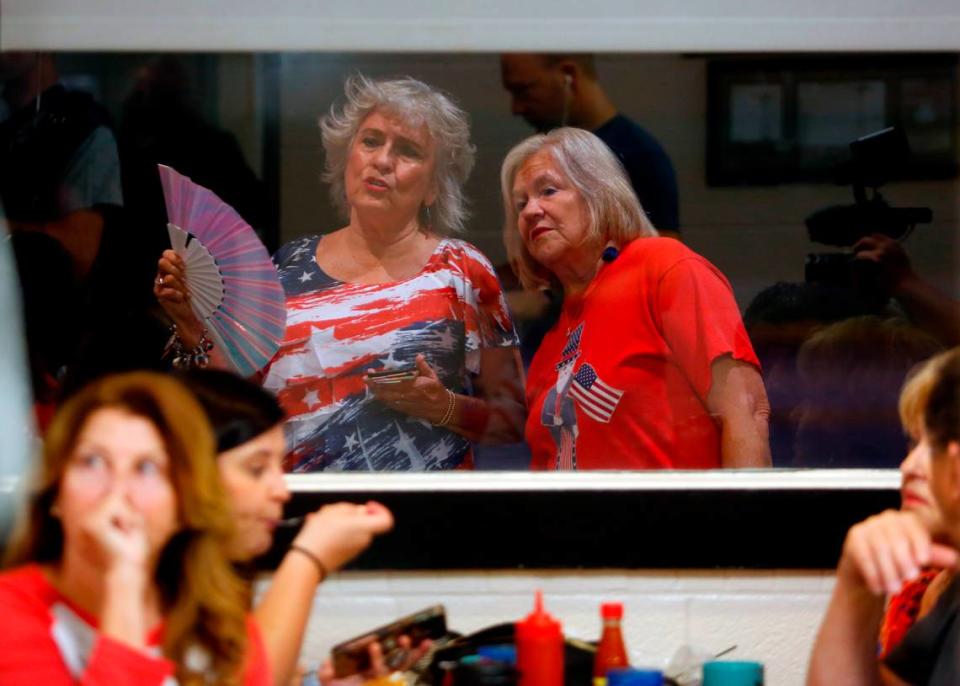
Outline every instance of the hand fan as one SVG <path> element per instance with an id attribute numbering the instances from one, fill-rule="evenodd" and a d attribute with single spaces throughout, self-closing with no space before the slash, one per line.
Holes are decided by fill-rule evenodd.
<path id="1" fill-rule="evenodd" d="M 207 327 L 210 338 L 239 374 L 249 376 L 262 369 L 277 351 L 284 334 L 286 319 L 284 294 L 276 271 L 267 251 L 250 225 L 216 195 L 168 166 L 158 164 L 169 222 L 168 229 L 172 247 L 186 264 L 186 277 L 194 313 Z"/>

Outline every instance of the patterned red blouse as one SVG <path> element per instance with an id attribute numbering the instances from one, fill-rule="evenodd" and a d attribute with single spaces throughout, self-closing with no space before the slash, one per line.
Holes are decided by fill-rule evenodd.
<path id="1" fill-rule="evenodd" d="M 905 583 L 899 592 L 890 598 L 881 626 L 879 641 L 879 659 L 884 659 L 890 651 L 900 643 L 906 633 L 914 624 L 917 620 L 922 599 L 929 586 L 941 570 L 937 569 L 928 569 L 923 571 L 917 579 Z"/>

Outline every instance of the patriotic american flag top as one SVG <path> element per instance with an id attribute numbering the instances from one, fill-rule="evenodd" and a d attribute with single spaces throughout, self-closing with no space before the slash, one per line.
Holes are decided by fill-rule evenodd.
<path id="1" fill-rule="evenodd" d="M 615 388 L 604 382 L 590 364 L 585 363 L 575 372 L 571 386 L 570 394 L 585 413 L 593 419 L 602 423 L 609 423 L 624 391 Z"/>
<path id="2" fill-rule="evenodd" d="M 568 339 L 561 353 L 561 358 L 555 367 L 558 371 L 563 367 L 576 361 L 580 354 L 580 343 L 585 323 L 581 322 L 572 332 L 568 333 Z"/>

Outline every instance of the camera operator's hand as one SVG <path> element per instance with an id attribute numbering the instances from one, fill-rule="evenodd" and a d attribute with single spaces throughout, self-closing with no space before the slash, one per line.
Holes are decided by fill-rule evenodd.
<path id="1" fill-rule="evenodd" d="M 902 291 L 907 283 L 917 278 L 906 252 L 900 242 L 883 234 L 872 234 L 859 240 L 853 247 L 854 254 L 856 259 L 872 262 L 879 266 L 881 282 L 888 293 L 895 296 Z"/>
<path id="2" fill-rule="evenodd" d="M 913 323 L 937 337 L 946 346 L 960 345 L 960 303 L 942 292 L 913 270 L 908 256 L 900 243 L 882 234 L 873 234 L 859 240 L 853 247 L 856 259 L 877 265 L 881 286 L 901 304 Z"/>

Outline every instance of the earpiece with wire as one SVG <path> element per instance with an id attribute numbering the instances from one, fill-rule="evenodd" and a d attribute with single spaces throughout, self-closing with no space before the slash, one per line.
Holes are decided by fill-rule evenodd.
<path id="1" fill-rule="evenodd" d="M 570 103 L 572 96 L 573 76 L 568 73 L 563 74 L 564 84 L 563 107 L 561 121 L 561 126 L 566 126 L 568 118 L 570 106 Z"/>

